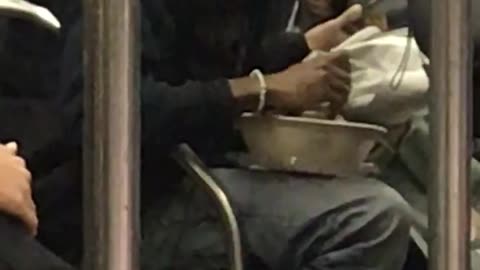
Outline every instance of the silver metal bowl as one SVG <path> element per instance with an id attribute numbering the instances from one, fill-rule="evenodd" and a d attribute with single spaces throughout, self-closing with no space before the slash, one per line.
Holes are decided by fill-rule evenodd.
<path id="1" fill-rule="evenodd" d="M 238 126 L 242 133 L 249 150 L 249 159 L 259 168 L 271 170 L 341 176 L 361 174 L 364 163 L 376 142 L 382 142 L 387 131 L 384 127 L 366 124 L 316 119 L 315 118 L 276 116 L 271 115 L 265 116 L 250 114 L 245 114 L 238 120 Z"/>

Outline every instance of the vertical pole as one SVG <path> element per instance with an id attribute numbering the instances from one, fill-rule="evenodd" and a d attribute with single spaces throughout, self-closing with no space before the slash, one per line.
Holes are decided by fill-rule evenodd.
<path id="1" fill-rule="evenodd" d="M 433 181 L 429 191 L 431 240 L 430 245 L 430 270 L 470 270 L 469 245 L 470 217 L 469 196 L 469 169 L 471 153 L 470 147 L 471 135 L 470 120 L 472 68 L 472 46 L 470 28 L 470 10 L 471 0 L 432 0 L 432 26 L 431 63 L 432 93 L 431 113 L 432 135 L 432 165 Z"/>
<path id="2" fill-rule="evenodd" d="M 139 212 L 139 142 L 139 105 L 137 73 L 138 68 L 138 44 L 139 8 L 138 0 L 84 0 L 84 49 L 85 79 L 85 137 L 83 150 L 84 156 L 84 212 L 85 244 L 84 269 L 93 270 L 138 270 Z"/>

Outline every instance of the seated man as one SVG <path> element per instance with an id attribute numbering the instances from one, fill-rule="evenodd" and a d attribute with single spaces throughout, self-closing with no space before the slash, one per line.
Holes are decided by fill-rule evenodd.
<path id="1" fill-rule="evenodd" d="M 328 50 L 347 36 L 343 30 L 359 18 L 358 10 L 350 11 L 325 24 L 315 27 L 306 34 L 282 33 L 274 37 L 269 37 L 262 21 L 266 12 L 258 1 L 225 1 L 209 0 L 151 1 L 143 0 L 142 85 L 140 91 L 142 102 L 142 211 L 143 216 L 142 269 L 228 269 L 221 229 L 213 207 L 205 197 L 181 177 L 180 171 L 171 162 L 168 155 L 176 144 L 187 142 L 213 167 L 228 165 L 222 158 L 224 151 L 234 149 L 233 123 L 242 111 L 255 111 L 258 105 L 260 90 L 258 79 L 246 76 L 251 69 L 259 68 L 264 72 L 268 90 L 266 106 L 285 113 L 312 109 L 325 100 L 340 108 L 349 91 L 348 58 L 342 54 L 330 54 L 305 63 L 300 62 L 311 50 Z M 228 169 L 215 170 L 230 197 L 241 225 L 246 269 L 401 269 L 406 253 L 409 231 L 408 206 L 396 192 L 375 180 L 363 179 L 323 179 L 283 174 L 274 174 Z M 68 154 L 61 155 L 80 162 L 81 129 L 82 125 L 82 85 L 81 32 L 78 28 L 71 33 L 65 50 L 62 83 L 63 98 L 59 104 L 65 108 L 65 141 L 60 142 Z M 56 233 L 48 235 L 39 230 L 45 243 L 60 253 L 75 247 L 67 235 L 81 235 L 80 213 L 76 213 L 78 222 L 76 228 L 71 221 L 65 227 L 59 220 Z M 59 215 L 52 209 L 44 219 L 53 226 Z M 78 264 L 81 257 L 81 248 L 77 247 L 76 255 L 67 259 Z M 74 185 L 76 174 L 62 176 Z M 49 197 L 64 196 L 51 187 Z"/>
<path id="2" fill-rule="evenodd" d="M 395 191 L 372 179 L 333 179 L 310 176 L 300 176 L 291 174 L 273 173 L 234 169 L 213 169 L 214 174 L 230 199 L 239 220 L 243 243 L 247 247 L 246 256 L 246 269 L 401 269 L 404 260 L 409 226 L 405 216 L 409 208 Z M 189 182 L 184 182 L 179 197 L 171 199 L 165 211 L 165 201 L 161 201 L 149 211 L 145 219 L 144 234 L 149 236 L 143 241 L 143 265 L 145 269 L 165 269 L 172 267 L 179 269 L 188 269 L 194 266 L 198 269 L 220 269 L 227 265 L 225 253 L 225 242 L 214 206 L 206 194 Z M 391 250 L 380 257 L 376 257 L 381 251 Z M 387 227 L 376 226 L 381 219 Z M 328 15 L 338 14 L 338 10 Z M 321 1 L 309 1 L 317 3 Z"/>

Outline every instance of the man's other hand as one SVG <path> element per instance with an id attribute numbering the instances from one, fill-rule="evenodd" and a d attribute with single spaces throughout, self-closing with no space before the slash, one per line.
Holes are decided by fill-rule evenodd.
<path id="1" fill-rule="evenodd" d="M 26 167 L 26 163 L 21 157 L 17 156 L 17 143 L 10 143 L 6 145 L 0 145 L 0 211 L 11 215 L 18 218 L 25 223 L 30 232 L 34 235 L 36 234 L 38 224 L 38 220 L 36 214 L 36 208 L 32 198 L 31 185 L 31 175 L 29 171 Z"/>
<path id="2" fill-rule="evenodd" d="M 292 113 L 301 113 L 307 110 L 313 110 L 321 108 L 322 103 L 328 103 L 331 113 L 330 118 L 339 113 L 347 100 L 350 92 L 350 65 L 348 55 L 341 52 L 329 53 L 321 54 L 310 60 L 294 65 L 282 72 L 275 74 L 266 76 L 266 80 L 268 91 L 267 104 L 275 109 Z"/>
<path id="3" fill-rule="evenodd" d="M 329 51 L 333 48 L 339 45 L 354 33 L 361 27 L 363 14 L 363 9 L 361 5 L 358 4 L 351 7 L 338 17 L 336 18 L 316 26 L 306 32 L 305 37 L 308 45 L 311 50 Z"/>

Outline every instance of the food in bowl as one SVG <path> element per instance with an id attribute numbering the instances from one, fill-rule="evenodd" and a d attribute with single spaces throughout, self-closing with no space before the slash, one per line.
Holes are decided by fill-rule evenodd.
<path id="1" fill-rule="evenodd" d="M 336 121 L 307 117 L 294 117 L 275 115 L 262 115 L 246 113 L 238 120 L 238 126 L 243 136 L 247 146 L 249 159 L 255 167 L 269 170 L 328 175 L 343 176 L 361 174 L 364 163 L 375 144 L 383 141 L 384 135 L 388 132 L 385 128 L 373 125 L 334 120 Z"/>

